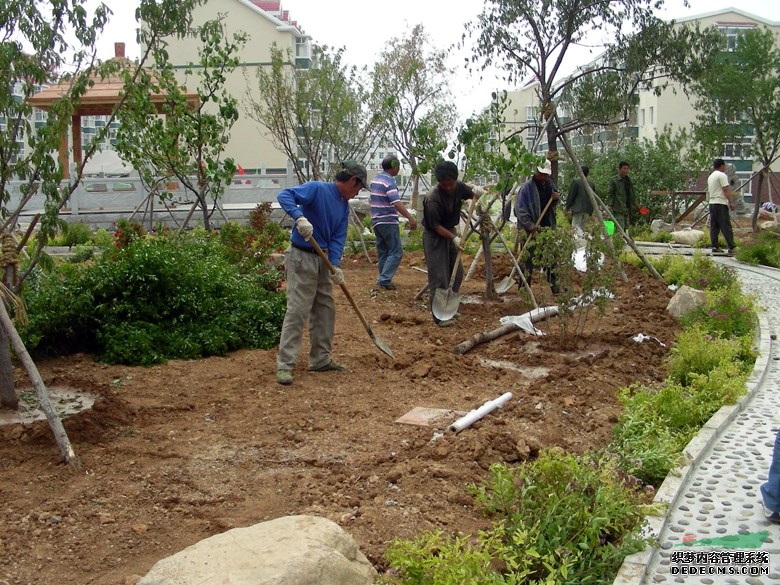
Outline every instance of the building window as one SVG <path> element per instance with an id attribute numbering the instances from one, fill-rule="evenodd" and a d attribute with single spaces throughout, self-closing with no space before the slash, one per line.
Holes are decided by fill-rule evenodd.
<path id="1" fill-rule="evenodd" d="M 746 31 L 755 28 L 755 25 L 746 24 L 742 26 L 719 27 L 721 31 L 726 36 L 726 51 L 731 52 L 735 51 L 739 42 L 739 36 Z"/>
<path id="2" fill-rule="evenodd" d="M 34 111 L 34 118 L 35 122 L 45 122 L 47 119 L 47 112 L 44 110 L 39 109 L 35 108 Z"/>
<path id="3" fill-rule="evenodd" d="M 654 126 L 654 107 L 650 106 L 652 107 L 649 107 L 649 124 L 651 127 Z"/>
<path id="4" fill-rule="evenodd" d="M 535 121 L 536 119 L 536 108 L 533 106 L 527 106 L 526 109 L 526 121 Z"/>

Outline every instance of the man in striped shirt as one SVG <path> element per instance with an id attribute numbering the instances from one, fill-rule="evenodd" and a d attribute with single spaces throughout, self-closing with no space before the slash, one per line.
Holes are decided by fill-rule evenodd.
<path id="1" fill-rule="evenodd" d="M 398 189 L 394 178 L 400 170 L 400 161 L 395 155 L 390 154 L 382 160 L 382 171 L 370 183 L 370 203 L 372 223 L 376 241 L 379 274 L 376 282 L 379 287 L 389 290 L 396 290 L 392 280 L 401 262 L 403 251 L 400 235 L 399 220 L 399 213 L 408 219 L 410 231 L 416 229 L 417 222 L 400 200 Z"/>

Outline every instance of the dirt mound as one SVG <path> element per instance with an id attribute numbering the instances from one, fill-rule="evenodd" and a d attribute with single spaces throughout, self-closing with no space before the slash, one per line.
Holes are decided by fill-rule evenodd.
<path id="1" fill-rule="evenodd" d="M 343 295 L 335 291 L 338 313 L 334 359 L 349 366 L 350 372 L 309 373 L 302 358 L 289 388 L 274 383 L 276 351 L 245 351 L 197 361 L 177 361 L 149 368 L 101 365 L 84 354 L 38 364 L 47 384 L 79 388 L 98 397 L 93 409 L 67 419 L 65 425 L 84 468 L 80 471 L 58 464 L 58 452 L 46 422 L 1 427 L 0 474 L 5 512 L 0 518 L 0 579 L 10 583 L 71 585 L 133 583 L 159 559 L 218 532 L 290 514 L 318 514 L 340 522 L 379 569 L 389 541 L 436 528 L 469 532 L 487 525 L 468 494 L 468 485 L 485 479 L 491 462 L 515 462 L 534 457 L 540 449 L 557 446 L 576 453 L 605 446 L 620 410 L 615 390 L 632 382 L 652 382 L 663 378 L 663 361 L 679 325 L 664 310 L 672 293 L 645 273 L 626 266 L 630 281 L 618 283 L 603 319 L 591 310 L 581 336 L 563 345 L 555 325 L 539 324 L 548 335 L 540 338 L 514 332 L 458 357 L 451 348 L 480 332 L 498 327 L 500 316 L 523 313 L 531 307 L 514 291 L 490 302 L 462 304 L 455 327 L 444 329 L 433 326 L 425 299 L 413 300 L 426 277 L 409 266 L 424 266 L 421 253 L 407 255 L 395 280 L 397 291 L 375 290 L 376 269 L 363 255 L 343 262 L 347 285 L 378 336 L 388 343 L 397 358 L 393 362 L 374 346 Z M 457 435 L 445 429 L 394 423 L 416 406 L 466 412 L 506 392 L 513 392 L 512 402 Z M 553 302 L 548 287 L 534 282 L 534 293 L 540 305 Z M 471 298 L 478 298 L 485 285 L 477 277 L 462 289 Z M 640 333 L 657 338 L 639 343 L 631 339 Z M 17 386 L 26 386 L 24 373 L 16 372 Z"/>

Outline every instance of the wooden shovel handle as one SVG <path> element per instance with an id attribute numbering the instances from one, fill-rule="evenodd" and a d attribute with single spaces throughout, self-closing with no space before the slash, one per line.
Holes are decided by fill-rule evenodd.
<path id="1" fill-rule="evenodd" d="M 368 332 L 373 338 L 373 332 L 369 324 L 344 283 L 341 283 L 340 286 L 344 294 L 357 314 L 361 322 Z M 312 246 L 314 250 L 320 257 L 323 261 L 331 274 L 335 273 L 336 269 L 329 260 L 327 256 L 320 247 L 313 236 L 310 236 L 307 240 Z"/>

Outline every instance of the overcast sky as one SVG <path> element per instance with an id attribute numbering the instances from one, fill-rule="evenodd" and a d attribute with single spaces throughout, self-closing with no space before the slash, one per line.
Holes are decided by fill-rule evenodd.
<path id="1" fill-rule="evenodd" d="M 401 36 L 417 23 L 423 23 L 430 38 L 437 47 L 450 48 L 459 41 L 464 31 L 464 23 L 474 20 L 484 4 L 483 0 L 395 0 L 384 4 L 362 0 L 282 0 L 282 7 L 316 43 L 346 48 L 345 58 L 349 63 L 360 66 L 373 64 L 390 39 Z M 735 6 L 741 10 L 780 23 L 780 0 L 689 0 L 689 7 L 685 7 L 683 0 L 666 0 L 664 9 L 658 16 L 668 19 L 697 15 Z M 451 65 L 456 68 L 458 73 L 451 86 L 459 112 L 464 118 L 489 103 L 491 91 L 504 86 L 493 74 L 481 80 L 469 77 L 463 68 L 463 54 L 453 49 L 451 53 Z M 123 40 L 128 44 L 128 58 L 138 57 L 138 49 L 134 46 L 134 32 L 127 22 L 134 22 L 134 12 L 138 2 L 134 0 L 104 0 L 114 14 L 98 45 L 101 59 L 113 57 L 113 42 Z M 583 63 L 589 60 L 588 51 L 582 50 Z M 569 61 L 570 68 L 580 64 Z M 386 6 L 385 13 L 380 12 Z"/>

